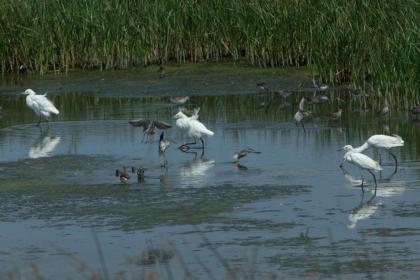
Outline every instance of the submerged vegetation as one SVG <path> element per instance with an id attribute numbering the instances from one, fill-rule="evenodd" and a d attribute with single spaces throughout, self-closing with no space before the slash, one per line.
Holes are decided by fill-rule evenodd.
<path id="1" fill-rule="evenodd" d="M 92 69 L 126 68 L 132 66 L 177 62 L 230 59 L 236 61 L 245 61 L 257 66 L 309 66 L 328 83 L 352 83 L 360 88 L 371 89 L 396 101 L 401 98 L 412 100 L 419 94 L 420 66 L 420 3 L 413 0 L 321 1 L 299 0 L 278 0 L 274 1 L 248 0 L 177 1 L 173 0 L 158 1 L 80 0 L 69 1 L 59 0 L 49 1 L 3 0 L 0 4 L 0 65 L 2 73 L 25 71 L 44 73 L 48 71 L 67 71 L 75 68 Z"/>

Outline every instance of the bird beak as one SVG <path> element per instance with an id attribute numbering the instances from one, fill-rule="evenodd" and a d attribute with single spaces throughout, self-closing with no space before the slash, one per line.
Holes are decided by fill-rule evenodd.
<path id="1" fill-rule="evenodd" d="M 341 151 L 345 149 L 341 148 L 339 149 L 335 150 L 337 151 Z"/>

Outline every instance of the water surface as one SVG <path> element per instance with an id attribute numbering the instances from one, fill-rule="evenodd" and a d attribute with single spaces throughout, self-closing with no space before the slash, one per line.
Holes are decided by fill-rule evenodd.
<path id="1" fill-rule="evenodd" d="M 16 270 L 30 275 L 30 264 L 34 262 L 42 274 L 50 278 L 71 275 L 77 279 L 90 270 L 80 268 L 81 263 L 100 273 L 104 273 L 94 237 L 98 238 L 108 272 L 113 277 L 122 271 L 128 278 L 131 272 L 157 271 L 164 277 L 182 278 L 190 274 L 197 278 L 222 278 L 230 273 L 239 276 L 267 278 L 272 274 L 289 278 L 312 277 L 379 277 L 414 276 L 419 268 L 420 210 L 420 150 L 418 144 L 419 129 L 405 114 L 394 112 L 388 117 L 380 117 L 374 112 L 361 112 L 358 103 L 337 102 L 337 95 L 345 98 L 345 94 L 331 90 L 324 93 L 331 100 L 307 106 L 317 117 L 303 129 L 294 125 L 293 116 L 301 96 L 313 94 L 302 90 L 283 99 L 276 91 L 297 89 L 300 82 L 311 85 L 306 73 L 297 70 L 288 72 L 278 69 L 259 69 L 240 66 L 204 64 L 185 67 L 167 67 L 167 77 L 159 79 L 155 67 L 130 71 L 76 73 L 64 76 L 5 78 L 0 87 L 0 104 L 3 108 L 0 118 L 0 217 L 1 225 L 0 262 L 3 273 Z M 205 153 L 183 153 L 176 147 L 188 140 L 177 128 L 168 129 L 165 136 L 173 141 L 167 153 L 168 169 L 160 168 L 164 158 L 158 156 L 157 134 L 147 143 L 141 143 L 142 132 L 126 123 L 129 119 L 143 117 L 162 120 L 175 124 L 172 117 L 179 109 L 169 102 L 169 96 L 190 95 L 186 108 L 200 107 L 200 119 L 216 135 L 206 140 Z M 336 150 L 346 144 L 361 145 L 370 135 L 379 133 L 399 134 L 407 145 L 394 151 L 400 161 L 398 172 L 393 175 L 393 160 L 386 153 L 382 154 L 383 172 L 379 175 L 378 195 L 370 202 L 372 183 L 370 175 L 364 173 L 369 189 L 362 198 L 359 170 L 347 165 L 345 173 L 338 166 L 343 155 Z M 27 88 L 47 93 L 62 113 L 48 124 L 43 124 L 41 129 L 35 126 L 37 118 L 26 106 L 21 92 Z M 146 168 L 145 182 L 138 183 L 134 175 L 127 184 L 122 184 L 115 175 L 115 168 L 142 166 Z M 239 166 L 232 163 L 233 152 L 248 145 L 262 153 L 244 158 Z M 264 80 L 273 92 L 266 98 L 259 92 L 255 84 Z M 341 121 L 333 122 L 325 115 L 344 107 L 344 115 Z M 160 249 L 160 258 L 157 263 L 143 254 Z M 269 107 L 260 106 L 263 101 L 269 101 Z M 378 158 L 376 153 L 368 151 L 369 156 Z"/>

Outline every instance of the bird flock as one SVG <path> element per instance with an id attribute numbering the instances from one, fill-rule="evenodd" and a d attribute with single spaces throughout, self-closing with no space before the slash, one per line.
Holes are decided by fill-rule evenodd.
<path id="1" fill-rule="evenodd" d="M 399 135 L 386 135 L 378 134 L 369 137 L 363 145 L 354 148 L 353 146 L 348 144 L 341 148 L 344 152 L 340 167 L 344 169 L 344 163 L 348 163 L 354 165 L 362 171 L 366 171 L 372 175 L 375 184 L 374 195 L 376 195 L 377 185 L 377 180 L 374 172 L 382 171 L 381 162 L 381 155 L 380 151 L 385 150 L 394 159 L 395 163 L 394 173 L 397 173 L 398 161 L 396 156 L 391 149 L 398 147 L 404 146 L 404 141 Z M 174 116 L 176 128 L 194 141 L 185 143 L 179 146 L 180 151 L 187 152 L 192 149 L 201 149 L 204 154 L 205 145 L 203 137 L 212 137 L 215 133 L 207 128 L 203 123 L 199 121 L 199 108 L 194 109 L 192 114 L 188 115 L 185 109 L 180 107 L 178 111 Z M 158 147 L 159 156 L 163 158 L 162 168 L 167 168 L 168 162 L 165 153 L 173 141 L 166 139 L 164 131 L 172 127 L 169 123 L 160 120 L 139 118 L 130 120 L 127 122 L 134 127 L 141 127 L 143 135 L 141 142 L 146 144 L 155 133 L 157 129 L 161 130 Z M 36 126 L 40 126 L 42 120 L 48 121 L 52 115 L 58 115 L 60 112 L 47 97 L 46 94 L 41 95 L 37 94 L 31 89 L 27 89 L 21 94 L 26 95 L 26 104 L 39 118 Z M 305 109 L 305 103 L 318 103 L 323 100 L 328 100 L 327 96 L 314 94 L 312 97 L 302 97 L 298 105 L 298 110 L 294 115 L 294 121 L 297 126 L 301 125 L 304 130 L 305 128 L 304 123 L 310 120 L 313 116 L 311 111 Z M 251 147 L 246 147 L 234 153 L 233 158 L 233 162 L 239 164 L 239 160 L 249 154 L 260 154 Z M 119 178 L 122 183 L 128 183 L 130 176 L 126 167 L 115 170 L 115 176 Z M 130 171 L 137 176 L 138 182 L 144 182 L 146 168 L 140 167 L 132 167 Z M 170 97 L 171 103 L 178 105 L 183 105 L 191 98 L 187 96 Z M 379 151 L 379 163 L 362 152 L 371 148 Z M 336 121 L 341 119 L 343 110 L 339 107 L 338 111 L 329 115 L 330 121 Z M 270 91 L 265 83 L 257 83 L 260 94 L 266 94 Z M 415 106 L 411 109 L 411 113 L 415 118 L 420 117 L 420 106 Z M 386 100 L 384 106 L 378 113 L 382 115 L 389 113 L 389 106 Z M 314 83 L 314 87 L 319 91 L 324 91 L 328 89 L 327 85 L 318 85 Z M 162 66 L 159 70 L 159 78 L 166 77 Z M 279 94 L 284 97 L 291 93 L 282 90 Z M 362 174 L 361 187 L 363 193 L 364 191 L 364 178 Z M 197 140 L 200 140 L 200 145 L 197 144 Z"/>

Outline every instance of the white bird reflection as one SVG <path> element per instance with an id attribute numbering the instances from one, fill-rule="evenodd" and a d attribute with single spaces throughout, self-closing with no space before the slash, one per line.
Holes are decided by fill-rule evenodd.
<path id="1" fill-rule="evenodd" d="M 201 154 L 200 158 L 196 159 L 196 156 L 194 160 L 188 162 L 181 167 L 180 172 L 181 184 L 191 185 L 192 184 L 197 185 L 197 183 L 201 183 L 206 181 L 208 171 L 214 166 L 216 160 L 211 160 L 203 159 Z"/>
<path id="2" fill-rule="evenodd" d="M 42 133 L 40 137 L 36 140 L 30 149 L 28 155 L 29 158 L 34 159 L 45 157 L 49 157 L 50 155 L 57 146 L 59 143 L 62 137 L 50 136 L 46 133 Z"/>
<path id="3" fill-rule="evenodd" d="M 393 173 L 390 177 L 383 179 L 379 179 L 380 186 L 381 187 L 377 189 L 376 196 L 374 194 L 374 190 L 371 190 L 372 196 L 368 201 L 363 201 L 363 193 L 361 203 L 355 208 L 352 211 L 349 215 L 349 224 L 347 224 L 347 228 L 351 229 L 355 228 L 358 222 L 361 220 L 367 219 L 377 212 L 383 204 L 383 201 L 374 202 L 374 198 L 377 197 L 377 199 L 390 197 L 402 195 L 405 190 L 405 181 L 396 181 L 390 182 L 391 178 L 397 173 Z M 352 176 L 343 168 L 342 169 L 344 175 L 348 182 L 353 186 L 360 186 L 363 181 Z"/>

